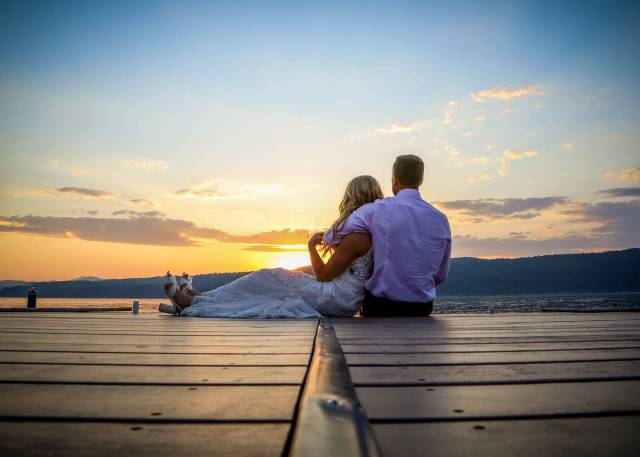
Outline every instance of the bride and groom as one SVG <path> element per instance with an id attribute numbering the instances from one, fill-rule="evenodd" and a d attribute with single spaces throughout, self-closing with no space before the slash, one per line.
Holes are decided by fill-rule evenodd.
<path id="1" fill-rule="evenodd" d="M 165 292 L 173 305 L 160 305 L 160 310 L 182 316 L 248 318 L 300 318 L 324 316 L 353 316 L 359 311 L 364 316 L 426 316 L 431 313 L 437 285 L 447 278 L 451 248 L 451 233 L 446 216 L 422 199 L 418 189 L 423 182 L 424 162 L 415 155 L 397 156 L 392 172 L 392 189 L 394 197 L 384 198 L 379 183 L 372 176 L 358 176 L 349 182 L 339 208 L 339 217 L 327 232 L 314 234 L 308 242 L 309 254 L 314 275 L 280 268 L 259 270 L 208 292 L 201 293 L 192 288 L 189 276 L 183 276 L 180 283 L 168 272 L 163 280 Z M 325 263 L 318 251 L 318 247 L 331 255 Z"/>

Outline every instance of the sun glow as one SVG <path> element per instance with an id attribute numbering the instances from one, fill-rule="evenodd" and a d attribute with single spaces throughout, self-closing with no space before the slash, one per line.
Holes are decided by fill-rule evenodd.
<path id="1" fill-rule="evenodd" d="M 281 254 L 274 258 L 273 262 L 273 266 L 288 269 L 290 270 L 305 266 L 310 264 L 309 254 L 306 252 L 289 252 Z"/>

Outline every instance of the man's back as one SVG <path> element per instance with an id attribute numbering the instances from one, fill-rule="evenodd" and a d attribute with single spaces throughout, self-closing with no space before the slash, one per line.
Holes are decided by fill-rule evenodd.
<path id="1" fill-rule="evenodd" d="M 432 301 L 436 295 L 435 286 L 445 280 L 447 275 L 451 248 L 451 237 L 449 225 L 445 215 L 423 200 L 416 189 L 401 189 L 396 197 L 385 198 L 359 208 L 348 219 L 344 227 L 340 230 L 340 234 L 358 231 L 366 231 L 372 234 L 374 257 L 374 271 L 365 286 L 374 296 L 387 298 L 395 301 L 423 303 Z"/>

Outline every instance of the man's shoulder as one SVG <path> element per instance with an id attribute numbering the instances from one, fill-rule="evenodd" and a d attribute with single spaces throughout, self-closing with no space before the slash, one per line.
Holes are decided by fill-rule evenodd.
<path id="1" fill-rule="evenodd" d="M 435 215 L 444 220 L 448 220 L 446 214 L 428 202 L 424 200 L 422 200 L 422 201 L 428 209 L 431 212 Z"/>

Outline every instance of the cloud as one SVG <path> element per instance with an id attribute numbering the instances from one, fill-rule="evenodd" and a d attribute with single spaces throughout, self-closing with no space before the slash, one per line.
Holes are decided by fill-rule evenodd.
<path id="1" fill-rule="evenodd" d="M 508 172 L 508 160 L 518 160 L 526 158 L 530 158 L 538 156 L 538 153 L 535 151 L 526 151 L 521 153 L 517 151 L 513 150 L 505 150 L 502 157 L 496 159 L 499 164 L 499 166 L 497 170 L 497 174 L 501 176 L 507 176 Z"/>
<path id="2" fill-rule="evenodd" d="M 46 195 L 57 196 L 86 199 L 107 199 L 114 198 L 115 194 L 107 191 L 94 189 L 78 187 L 62 187 L 56 189 L 52 191 L 46 191 Z"/>
<path id="3" fill-rule="evenodd" d="M 505 150 L 503 154 L 505 158 L 509 159 L 510 160 L 517 160 L 525 158 L 530 158 L 535 157 L 539 155 L 537 152 L 533 151 L 526 151 L 522 153 L 519 152 L 514 150 Z"/>
<path id="4" fill-rule="evenodd" d="M 624 169 L 621 171 L 619 176 L 621 181 L 630 180 L 640 181 L 640 167 L 635 167 L 637 168 L 630 168 Z"/>
<path id="5" fill-rule="evenodd" d="M 486 156 L 482 155 L 481 156 L 477 156 L 470 159 L 471 162 L 480 164 L 481 163 L 486 163 L 490 161 L 490 158 Z"/>
<path id="6" fill-rule="evenodd" d="M 475 132 L 469 131 L 464 133 L 460 136 L 467 138 L 469 138 L 473 136 Z"/>
<path id="7" fill-rule="evenodd" d="M 618 172 L 611 170 L 607 171 L 603 176 L 604 179 L 609 180 L 618 179 L 622 181 L 630 180 L 634 181 L 640 181 L 640 167 L 633 168 L 626 168 Z"/>
<path id="8" fill-rule="evenodd" d="M 114 215 L 128 217 L 101 218 L 87 217 L 21 216 L 0 216 L 0 232 L 22 233 L 35 235 L 82 239 L 93 241 L 162 246 L 201 246 L 203 241 L 212 241 L 232 243 L 244 243 L 258 245 L 276 245 L 283 249 L 296 250 L 295 244 L 306 244 L 311 231 L 299 229 L 287 229 L 257 233 L 250 235 L 235 235 L 218 229 L 198 226 L 190 221 L 165 218 L 158 211 L 138 212 L 126 210 L 115 211 Z"/>
<path id="9" fill-rule="evenodd" d="M 376 129 L 376 132 L 386 134 L 408 133 L 414 130 L 419 127 L 418 123 L 412 123 L 406 124 L 394 123 L 387 127 L 383 128 Z"/>
<path id="10" fill-rule="evenodd" d="M 477 174 L 472 174 L 467 177 L 467 182 L 471 184 L 473 184 L 479 182 L 486 182 L 491 180 L 492 178 L 488 174 L 482 173 L 475 173 Z"/>
<path id="11" fill-rule="evenodd" d="M 190 221 L 141 216 L 125 218 L 62 217 L 28 215 L 24 216 L 0 217 L 0 232 L 14 232 L 57 237 L 76 238 L 94 241 L 163 246 L 197 246 L 201 244 L 196 239 L 201 238 L 214 240 L 226 234 L 220 230 L 197 227 Z"/>
<path id="12" fill-rule="evenodd" d="M 522 87 L 510 89 L 506 87 L 495 87 L 491 89 L 484 90 L 474 93 L 469 94 L 474 101 L 481 102 L 490 99 L 503 101 L 530 95 L 543 95 L 544 93 L 535 86 L 530 85 Z"/>
<path id="13" fill-rule="evenodd" d="M 473 218 L 477 221 L 488 219 L 488 220 L 505 219 L 530 219 L 538 216 L 542 210 L 548 209 L 556 205 L 565 203 L 569 200 L 565 197 L 557 197 L 552 197 L 512 198 L 506 199 L 484 199 L 437 202 L 438 206 L 446 210 L 458 211 L 464 216 Z"/>
<path id="14" fill-rule="evenodd" d="M 302 252 L 307 251 L 307 247 L 293 247 L 283 246 L 261 245 L 254 245 L 246 247 L 242 249 L 246 251 L 261 252 L 273 252 L 277 253 L 292 252 Z"/>
<path id="15" fill-rule="evenodd" d="M 563 149 L 569 152 L 574 150 L 574 145 L 570 143 L 566 143 L 564 144 L 563 145 Z"/>
<path id="16" fill-rule="evenodd" d="M 187 188 L 180 189 L 174 192 L 176 196 L 184 198 L 193 198 L 203 200 L 208 200 L 218 198 L 252 198 L 276 195 L 281 193 L 286 189 L 284 185 L 280 184 L 275 184 L 267 185 L 255 183 L 228 181 L 212 180 L 210 181 L 198 183 Z"/>
<path id="17" fill-rule="evenodd" d="M 140 212 L 142 211 L 124 210 L 113 211 L 111 215 L 118 216 L 124 215 L 132 217 L 163 217 L 166 215 L 159 211 L 152 210 L 150 211 L 146 211 Z"/>
<path id="18" fill-rule="evenodd" d="M 210 187 L 206 187 L 204 188 L 187 188 L 181 189 L 176 191 L 175 194 L 182 197 L 197 198 L 202 198 L 206 199 L 225 196 L 223 192 L 216 188 Z"/>
<path id="19" fill-rule="evenodd" d="M 58 159 L 51 159 L 46 162 L 46 165 L 52 170 L 66 174 L 69 174 L 74 176 L 78 176 L 86 174 L 86 170 L 82 168 L 77 166 L 71 165 Z"/>
<path id="20" fill-rule="evenodd" d="M 156 201 L 149 199 L 135 198 L 129 200 L 129 203 L 136 206 L 143 207 L 153 208 L 157 208 L 160 206 Z"/>
<path id="21" fill-rule="evenodd" d="M 226 235 L 220 239 L 227 242 L 240 243 L 268 244 L 275 245 L 285 245 L 306 244 L 312 232 L 308 230 L 300 229 L 293 230 L 291 229 L 284 229 L 282 230 L 278 230 L 263 232 L 251 235 Z"/>
<path id="22" fill-rule="evenodd" d="M 446 144 L 448 145 L 445 145 L 445 151 L 451 156 L 456 156 L 460 154 L 461 153 L 455 146 Z"/>
<path id="23" fill-rule="evenodd" d="M 577 208 L 569 209 L 562 211 L 562 214 L 573 216 L 573 221 L 596 224 L 596 228 L 591 229 L 591 233 L 595 236 L 601 238 L 608 243 L 612 243 L 615 245 L 636 246 L 640 245 L 640 232 L 637 227 L 640 227 L 640 200 L 636 199 L 631 201 L 615 202 L 579 203 Z"/>
<path id="24" fill-rule="evenodd" d="M 485 115 L 480 115 L 476 117 L 474 117 L 474 120 L 479 121 L 483 121 L 487 118 L 486 117 Z"/>
<path id="25" fill-rule="evenodd" d="M 609 198 L 623 198 L 627 197 L 636 198 L 640 197 L 640 187 L 635 187 L 633 188 L 615 188 L 602 190 L 597 193 Z"/>
<path id="26" fill-rule="evenodd" d="M 502 177 L 507 176 L 508 170 L 507 163 L 507 159 L 502 158 L 498 158 L 497 161 L 498 161 L 500 165 L 497 170 L 497 174 Z"/>
<path id="27" fill-rule="evenodd" d="M 168 165 L 166 161 L 162 160 L 155 160 L 139 158 L 135 158 L 131 159 L 127 159 L 122 161 L 123 166 L 127 168 L 133 168 L 146 170 L 159 169 L 167 169 Z"/>
<path id="28" fill-rule="evenodd" d="M 496 257 L 517 257 L 561 253 L 572 251 L 584 252 L 629 247 L 608 242 L 600 238 L 572 233 L 562 236 L 539 239 L 533 239 L 526 236 L 526 232 L 522 234 L 515 232 L 507 237 L 499 237 L 481 238 L 469 235 L 453 236 L 453 256 Z"/>

